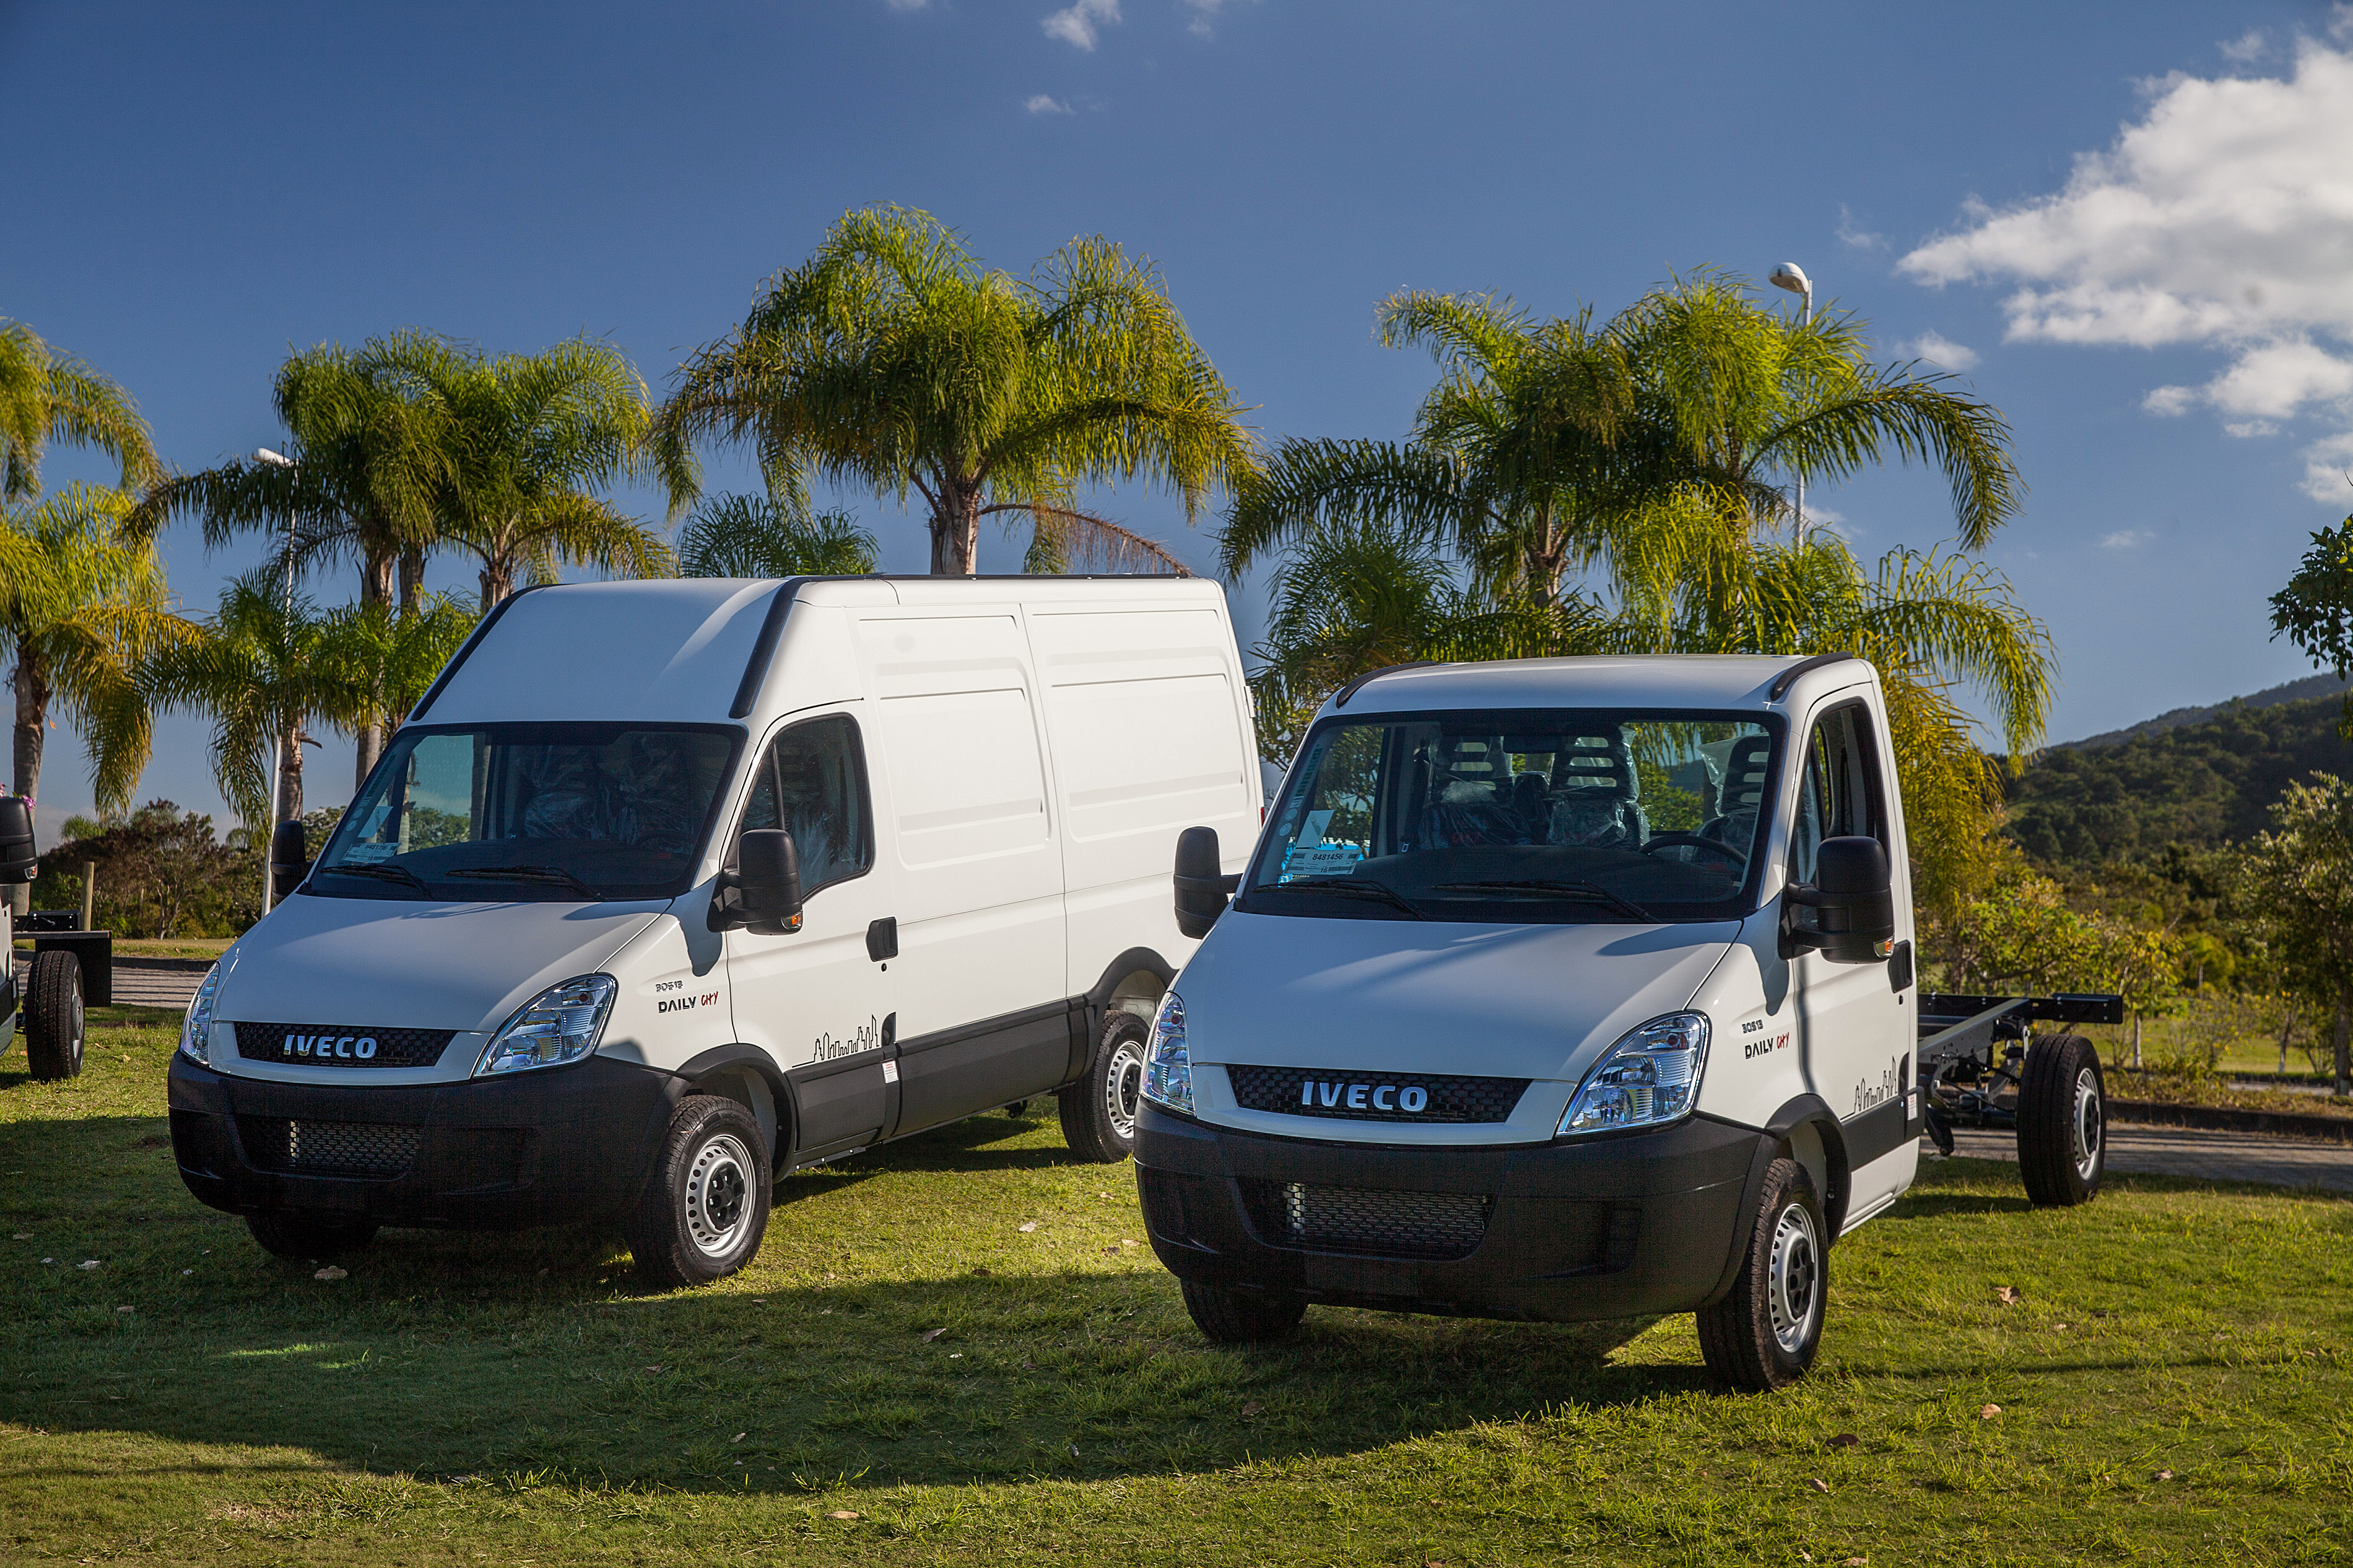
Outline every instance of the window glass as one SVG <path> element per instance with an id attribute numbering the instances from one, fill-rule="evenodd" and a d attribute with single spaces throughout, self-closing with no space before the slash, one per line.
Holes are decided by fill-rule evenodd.
<path id="1" fill-rule="evenodd" d="M 1807 742 L 1791 844 L 1791 878 L 1799 883 L 1811 883 L 1820 845 L 1825 837 L 1862 836 L 1886 841 L 1879 808 L 1875 752 L 1872 744 L 1867 712 L 1860 704 L 1837 709 L 1816 722 Z"/>
<path id="2" fill-rule="evenodd" d="M 1243 898 L 1254 912 L 1485 921 L 1721 919 L 1739 911 L 1770 777 L 1776 739 L 1758 716 L 1563 710 L 1386 716 L 1319 726 L 1288 779 Z"/>
<path id="3" fill-rule="evenodd" d="M 856 726 L 847 716 L 835 715 L 795 726 L 777 738 L 752 795 L 744 824 L 745 829 L 783 826 L 793 837 L 805 897 L 828 884 L 864 873 L 872 862 L 872 837 L 860 743 Z"/>

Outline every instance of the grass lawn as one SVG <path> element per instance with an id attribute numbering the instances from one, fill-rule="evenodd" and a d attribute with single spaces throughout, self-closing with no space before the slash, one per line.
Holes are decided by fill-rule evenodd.
<path id="1" fill-rule="evenodd" d="M 391 1231 L 332 1281 L 271 1258 L 184 1193 L 170 1164 L 162 1084 L 176 1020 L 120 1008 L 99 1014 L 83 1079 L 35 1085 L 13 1054 L 0 1071 L 0 1562 L 520 1563 L 2333 1563 L 2353 1560 L 2353 1205 L 2340 1199 L 2126 1177 L 2084 1210 L 2031 1212 L 2009 1167 L 1955 1160 L 1932 1166 L 1903 1205 L 1838 1247 L 1827 1349 L 1808 1384 L 1766 1398 L 1712 1390 L 1687 1317 L 1571 1329 L 1314 1310 L 1295 1343 L 1246 1353 L 1208 1347 L 1145 1247 L 1128 1171 L 1071 1163 L 1051 1121 L 992 1116 L 783 1183 L 765 1252 L 741 1278 L 702 1292 L 640 1291 L 615 1240 L 574 1230 L 500 1238 Z"/>

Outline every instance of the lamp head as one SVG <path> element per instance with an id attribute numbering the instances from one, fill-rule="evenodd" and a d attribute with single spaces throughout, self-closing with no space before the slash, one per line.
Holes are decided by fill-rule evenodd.
<path id="1" fill-rule="evenodd" d="M 272 466 L 290 468 L 297 466 L 294 460 L 272 449 L 267 448 L 258 448 L 255 453 L 255 458 L 259 461 Z"/>
<path id="2" fill-rule="evenodd" d="M 1795 262 L 1783 262 L 1769 276 L 1769 281 L 1778 287 L 1789 291 L 1809 295 L 1812 292 L 1812 285 L 1803 269 Z"/>

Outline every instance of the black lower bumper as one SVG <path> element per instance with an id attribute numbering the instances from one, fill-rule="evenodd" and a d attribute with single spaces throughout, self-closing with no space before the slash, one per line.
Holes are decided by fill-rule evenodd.
<path id="1" fill-rule="evenodd" d="M 637 1195 L 681 1089 L 671 1075 L 593 1057 L 581 1064 L 508 1079 L 399 1088 L 339 1083 L 290 1083 L 228 1076 L 175 1054 L 170 1069 L 168 1102 L 175 1159 L 190 1193 L 210 1206 L 236 1214 L 292 1210 L 397 1226 L 497 1229 L 617 1217 Z"/>
<path id="2" fill-rule="evenodd" d="M 1157 1257 L 1178 1277 L 1206 1284 L 1303 1296 L 1313 1301 L 1388 1310 L 1519 1320 L 1578 1321 L 1690 1310 L 1716 1300 L 1729 1285 L 1752 1204 L 1748 1190 L 1770 1152 L 1759 1131 L 1697 1118 L 1661 1132 L 1609 1135 L 1588 1142 L 1501 1147 L 1380 1147 L 1252 1135 L 1175 1117 L 1144 1106 L 1135 1153 L 1145 1222 Z"/>

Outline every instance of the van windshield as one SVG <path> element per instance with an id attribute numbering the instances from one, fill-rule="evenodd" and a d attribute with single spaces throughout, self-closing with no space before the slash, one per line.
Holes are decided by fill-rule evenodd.
<path id="1" fill-rule="evenodd" d="M 1541 710 L 1382 716 L 1319 725 L 1292 769 L 1239 903 L 1254 914 L 1482 922 L 1689 921 L 1741 916 L 1768 799 L 1779 721 L 1765 715 L 1580 710 Z"/>
<path id="2" fill-rule="evenodd" d="M 721 726 L 516 723 L 401 731 L 339 824 L 303 890 L 323 896 L 557 901 L 648 900 L 676 897 L 688 888 L 744 732 Z"/>

